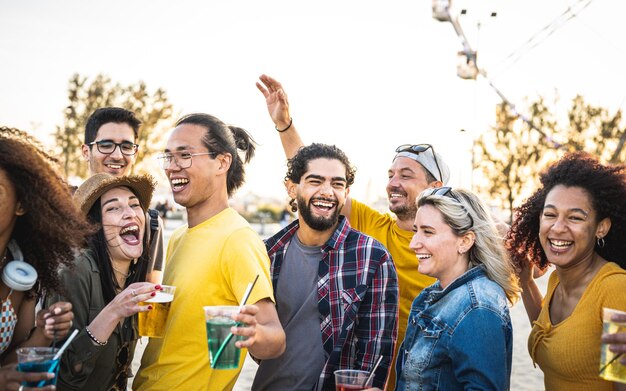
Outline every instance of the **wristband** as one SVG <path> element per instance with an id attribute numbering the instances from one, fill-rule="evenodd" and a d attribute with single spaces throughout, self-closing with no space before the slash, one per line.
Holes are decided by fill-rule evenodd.
<path id="1" fill-rule="evenodd" d="M 290 117 L 290 121 L 288 126 L 287 127 L 283 129 L 279 129 L 275 126 L 276 131 L 281 132 L 281 133 L 287 131 L 292 125 L 293 119 L 294 118 Z"/>
<path id="2" fill-rule="evenodd" d="M 92 333 L 88 328 L 86 325 L 85 330 L 86 332 L 92 341 L 96 343 L 97 345 L 101 346 L 105 346 L 108 342 L 108 340 L 104 342 L 99 341 Z"/>

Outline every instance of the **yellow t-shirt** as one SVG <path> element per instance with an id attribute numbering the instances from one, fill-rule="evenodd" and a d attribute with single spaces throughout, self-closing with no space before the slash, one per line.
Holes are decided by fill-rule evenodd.
<path id="1" fill-rule="evenodd" d="M 601 268 L 586 289 L 571 315 L 559 323 L 553 326 L 549 314 L 550 302 L 559 283 L 557 273 L 553 272 L 550 277 L 543 307 L 538 318 L 534 323 L 528 342 L 529 351 L 534 362 L 539 365 L 544 374 L 545 387 L 547 391 L 555 390 L 584 391 L 613 390 L 613 383 L 604 380 L 598 376 L 599 372 L 601 337 L 603 327 L 602 308 L 606 307 L 626 311 L 626 272 L 615 263 L 609 262 Z"/>
<path id="2" fill-rule="evenodd" d="M 399 295 L 399 312 L 398 335 L 394 357 L 394 365 L 391 371 L 387 388 L 392 390 L 395 383 L 395 359 L 397 355 L 397 350 L 404 338 L 411 306 L 413 301 L 425 287 L 432 285 L 437 279 L 425 275 L 418 272 L 418 266 L 419 262 L 413 250 L 408 247 L 414 233 L 399 228 L 394 217 L 389 214 L 384 214 L 377 211 L 364 204 L 352 199 L 350 217 L 350 225 L 357 230 L 375 238 L 385 246 L 391 255 L 398 275 Z"/>
<path id="3" fill-rule="evenodd" d="M 133 390 L 229 390 L 233 388 L 248 350 L 241 349 L 239 369 L 215 370 L 210 369 L 203 305 L 238 305 L 248 285 L 258 274 L 259 278 L 248 300 L 249 305 L 265 298 L 274 300 L 269 273 L 269 261 L 264 244 L 247 222 L 230 207 L 217 215 L 193 228 L 181 227 L 173 233 L 168 246 L 163 284 L 177 286 L 167 322 L 165 338 L 151 338 L 142 358 L 140 369 L 133 384 Z"/>

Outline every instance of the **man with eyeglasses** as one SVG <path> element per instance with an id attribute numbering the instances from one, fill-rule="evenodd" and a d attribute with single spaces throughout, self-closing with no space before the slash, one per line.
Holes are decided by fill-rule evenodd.
<path id="1" fill-rule="evenodd" d="M 209 362 L 203 306 L 237 306 L 241 303 L 248 285 L 258 277 L 246 304 L 232 320 L 248 327 L 232 327 L 233 335 L 244 336 L 243 341 L 236 338 L 235 347 L 248 349 L 252 355 L 260 359 L 272 359 L 282 354 L 285 348 L 285 335 L 277 315 L 269 272 L 269 258 L 262 241 L 245 219 L 229 206 L 228 200 L 245 181 L 245 165 L 254 156 L 255 142 L 244 129 L 227 125 L 216 117 L 206 114 L 189 114 L 178 121 L 167 142 L 166 150 L 158 156 L 169 182 L 176 203 L 186 208 L 188 224 L 177 229 L 170 238 L 167 250 L 167 265 L 164 275 L 164 284 L 176 286 L 176 295 L 171 305 L 164 338 L 151 338 L 141 360 L 141 367 L 133 383 L 133 390 L 232 390 L 246 355 L 241 354 L 238 368 L 230 370 L 212 369 Z"/>
<path id="2" fill-rule="evenodd" d="M 106 107 L 95 110 L 88 118 L 84 134 L 84 143 L 82 147 L 82 155 L 89 165 L 90 176 L 99 173 L 108 173 L 116 177 L 129 175 L 135 162 L 138 149 L 136 142 L 141 121 L 130 111 L 117 107 Z M 162 273 L 164 261 L 163 240 L 162 232 L 163 224 L 157 211 L 149 208 L 146 218 L 146 232 L 149 236 L 149 247 L 151 263 L 148 267 L 148 281 L 154 283 L 160 283 L 162 279 Z"/>
<path id="3" fill-rule="evenodd" d="M 352 227 L 380 241 L 389 250 L 395 265 L 398 276 L 399 294 L 399 308 L 398 341 L 403 341 L 407 326 L 408 317 L 413 300 L 423 289 L 437 280 L 418 272 L 418 261 L 413 251 L 408 247 L 413 235 L 413 224 L 417 210 L 416 199 L 423 190 L 430 187 L 439 187 L 447 183 L 450 173 L 448 166 L 430 144 L 422 144 L 412 145 L 408 144 L 399 146 L 387 174 L 389 179 L 386 188 L 389 201 L 389 210 L 396 215 L 384 214 L 350 197 L 346 201 L 341 213 L 347 217 Z M 256 85 L 266 99 L 268 111 L 278 133 L 287 158 L 291 158 L 304 144 L 297 131 L 289 112 L 289 105 L 285 91 L 280 83 L 267 75 L 262 75 Z M 392 372 L 386 389 L 393 389 L 395 384 L 395 371 Z"/>

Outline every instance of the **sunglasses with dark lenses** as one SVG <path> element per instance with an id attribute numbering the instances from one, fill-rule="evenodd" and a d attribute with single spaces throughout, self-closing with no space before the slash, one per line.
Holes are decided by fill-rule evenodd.
<path id="1" fill-rule="evenodd" d="M 89 146 L 93 146 L 95 144 L 99 152 L 103 154 L 112 154 L 118 146 L 123 155 L 132 156 L 136 154 L 138 150 L 138 145 L 127 141 L 120 143 L 116 143 L 111 140 L 102 140 L 98 141 L 95 141 L 88 144 Z"/>
<path id="2" fill-rule="evenodd" d="M 469 218 L 471 223 L 470 227 L 474 227 L 474 222 L 472 216 L 460 200 L 451 193 L 452 189 L 451 187 L 438 187 L 432 188 L 427 189 L 422 193 L 422 197 L 437 196 L 447 197 L 457 202 L 463 209 L 466 213 Z"/>
<path id="3" fill-rule="evenodd" d="M 412 153 L 418 155 L 430 149 L 433 155 L 435 163 L 439 176 L 436 180 L 443 182 L 443 178 L 433 146 L 429 144 L 418 144 L 414 145 L 410 144 L 403 144 L 396 148 L 395 152 L 398 153 L 403 152 L 407 152 Z"/>

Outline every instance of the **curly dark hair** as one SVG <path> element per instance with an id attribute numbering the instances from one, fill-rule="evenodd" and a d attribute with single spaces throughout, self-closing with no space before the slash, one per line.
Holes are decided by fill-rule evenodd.
<path id="1" fill-rule="evenodd" d="M 556 186 L 577 187 L 584 189 L 591 199 L 592 206 L 596 212 L 598 221 L 608 217 L 611 221 L 611 227 L 608 233 L 604 238 L 605 246 L 601 247 L 595 244 L 595 252 L 607 260 L 619 264 L 622 268 L 626 268 L 626 192 L 626 165 L 603 165 L 595 158 L 584 152 L 569 153 L 551 166 L 540 177 L 542 186 L 515 211 L 515 218 L 507 237 L 507 248 L 515 265 L 519 268 L 528 261 L 544 270 L 548 265 L 548 260 L 539 240 L 539 229 L 541 216 L 547 194 Z"/>
<path id="2" fill-rule="evenodd" d="M 11 237 L 17 242 L 23 253 L 26 262 L 32 264 L 37 271 L 39 288 L 28 293 L 28 297 L 33 297 L 44 290 L 59 291 L 60 285 L 58 271 L 61 265 L 71 266 L 75 255 L 74 250 L 86 244 L 86 235 L 93 233 L 93 228 L 81 214 L 74 204 L 67 184 L 59 173 L 54 161 L 50 156 L 33 137 L 20 130 L 2 126 L 0 130 L 0 168 L 6 175 L 15 188 L 16 196 L 26 213 L 17 218 Z"/>
<path id="3" fill-rule="evenodd" d="M 307 172 L 309 161 L 322 158 L 338 160 L 345 166 L 346 172 L 346 187 L 348 188 L 354 183 L 356 168 L 352 166 L 346 154 L 340 149 L 334 145 L 330 145 L 318 143 L 314 143 L 307 146 L 301 147 L 298 151 L 287 163 L 287 173 L 285 177 L 285 181 L 290 180 L 294 183 L 299 183 L 303 175 Z M 292 211 L 296 212 L 295 199 L 291 199 L 289 203 L 292 207 Z"/>

